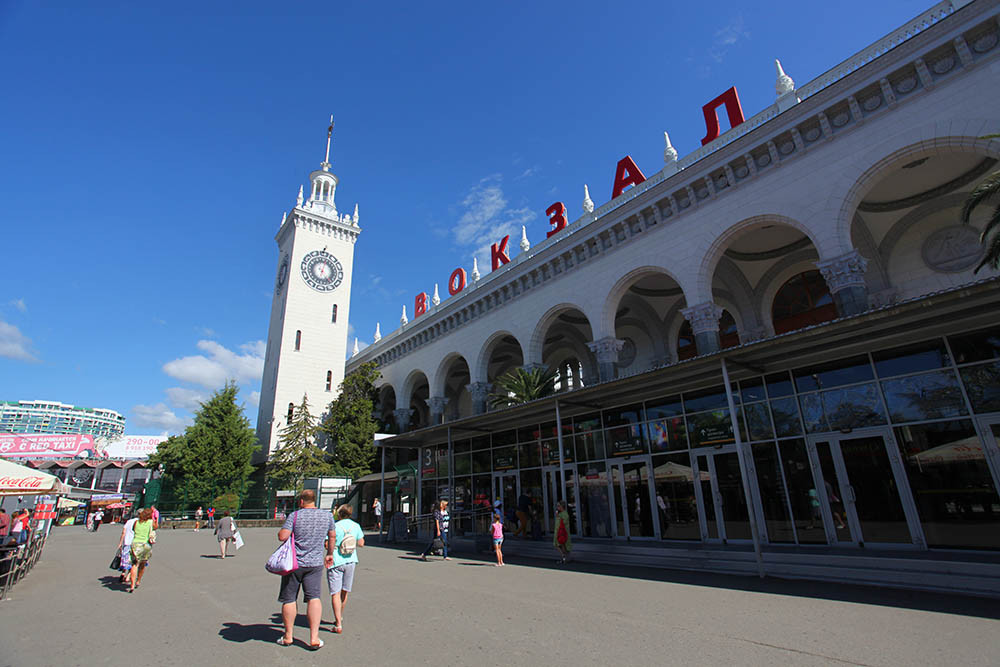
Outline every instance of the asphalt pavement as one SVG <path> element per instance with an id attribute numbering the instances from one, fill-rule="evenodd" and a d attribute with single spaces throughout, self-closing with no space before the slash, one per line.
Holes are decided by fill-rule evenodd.
<path id="1" fill-rule="evenodd" d="M 597 565 L 558 566 L 552 561 L 510 559 L 502 569 L 489 560 L 459 556 L 445 563 L 438 557 L 425 564 L 410 550 L 370 544 L 359 551 L 360 563 L 345 614 L 343 635 L 333 635 L 329 597 L 324 596 L 323 650 L 311 652 L 301 603 L 295 645 L 283 648 L 274 642 L 282 634 L 277 598 L 279 578 L 264 571 L 264 562 L 277 543 L 274 529 L 243 529 L 246 546 L 234 557 L 220 560 L 212 531 L 162 530 L 143 586 L 130 596 L 108 568 L 121 527 L 107 524 L 96 535 L 75 527 L 56 528 L 37 567 L 0 604 L 0 665 L 21 666 L 46 665 L 235 665 L 239 666 L 335 664 L 344 659 L 360 664 L 511 665 L 840 665 L 997 665 L 1000 661 L 1000 605 L 994 600 L 853 586 Z"/>

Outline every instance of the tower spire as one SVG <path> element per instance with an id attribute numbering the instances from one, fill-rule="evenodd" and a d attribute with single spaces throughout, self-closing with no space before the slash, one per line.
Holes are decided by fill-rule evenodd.
<path id="1" fill-rule="evenodd" d="M 330 124 L 328 128 L 328 135 L 326 145 L 326 149 L 325 158 L 321 165 L 324 171 L 329 171 L 330 166 L 329 159 L 332 133 L 334 126 L 334 117 L 331 113 L 330 120 Z"/>

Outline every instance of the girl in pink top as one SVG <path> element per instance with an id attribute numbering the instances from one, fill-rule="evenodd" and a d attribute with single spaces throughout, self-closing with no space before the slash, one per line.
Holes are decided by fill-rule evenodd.
<path id="1" fill-rule="evenodd" d="M 494 520 L 492 524 L 492 533 L 494 548 L 497 560 L 496 566 L 502 566 L 504 565 L 501 547 L 503 540 L 503 526 L 502 522 L 498 516 L 494 513 Z"/>

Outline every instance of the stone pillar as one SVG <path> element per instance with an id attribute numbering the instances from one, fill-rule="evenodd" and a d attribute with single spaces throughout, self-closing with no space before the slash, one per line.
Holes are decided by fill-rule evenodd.
<path id="1" fill-rule="evenodd" d="M 848 253 L 831 259 L 817 261 L 816 265 L 827 283 L 834 300 L 839 316 L 843 317 L 857 314 L 865 311 L 869 308 L 867 286 L 865 278 L 868 262 L 856 249 Z"/>
<path id="2" fill-rule="evenodd" d="M 624 345 L 624 340 L 610 336 L 603 338 L 592 342 L 587 343 L 588 348 L 594 353 L 598 363 L 598 375 L 601 382 L 611 380 L 615 378 L 615 364 L 618 360 L 619 353 Z"/>
<path id="3" fill-rule="evenodd" d="M 484 382 L 474 382 L 465 386 L 471 396 L 472 409 L 474 415 L 484 414 L 487 410 L 487 402 L 489 394 L 492 389 L 492 384 Z"/>
<path id="4" fill-rule="evenodd" d="M 703 303 L 683 309 L 682 314 L 690 322 L 694 336 L 698 355 L 708 354 L 719 351 L 720 347 L 719 332 L 719 322 L 723 309 L 713 302 L 703 302 Z"/>
<path id="5" fill-rule="evenodd" d="M 443 424 L 445 408 L 449 401 L 449 399 L 445 397 L 436 396 L 428 398 L 428 404 L 430 411 L 431 425 Z"/>
<path id="6" fill-rule="evenodd" d="M 393 410 L 393 415 L 400 433 L 406 432 L 409 426 L 411 417 L 414 411 L 413 409 L 407 408 Z"/>

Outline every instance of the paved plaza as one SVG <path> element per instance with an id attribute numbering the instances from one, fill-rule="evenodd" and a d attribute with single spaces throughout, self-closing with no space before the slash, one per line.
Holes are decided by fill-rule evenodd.
<path id="1" fill-rule="evenodd" d="M 274 529 L 244 529 L 246 545 L 237 556 L 220 561 L 211 531 L 162 530 L 143 587 L 129 596 L 108 568 L 119 533 L 118 526 L 105 526 L 96 535 L 75 527 L 56 529 L 39 564 L 0 606 L 0 665 L 309 665 L 351 660 L 359 664 L 530 665 L 559 664 L 723 664 L 996 665 L 1000 655 L 1000 605 L 991 600 L 838 585 L 591 565 L 559 567 L 549 562 L 511 559 L 508 567 L 496 568 L 487 560 L 463 557 L 423 563 L 409 550 L 371 545 L 363 549 L 341 636 L 333 635 L 329 598 L 324 598 L 323 650 L 313 653 L 305 648 L 308 632 L 301 603 L 296 646 L 284 648 L 274 643 L 280 632 L 277 577 L 266 572 L 262 565 L 276 544 Z"/>

